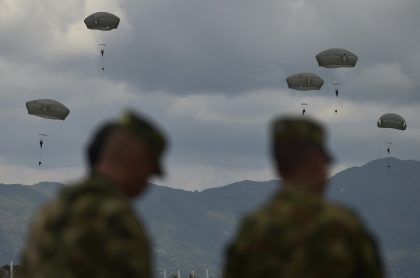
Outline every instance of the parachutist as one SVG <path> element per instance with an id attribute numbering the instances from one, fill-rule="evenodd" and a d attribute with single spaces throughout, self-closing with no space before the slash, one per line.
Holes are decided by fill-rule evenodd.
<path id="1" fill-rule="evenodd" d="M 104 71 L 104 67 L 102 67 L 101 70 Z"/>
<path id="2" fill-rule="evenodd" d="M 101 56 L 104 56 L 104 49 L 101 49 Z"/>
<path id="3" fill-rule="evenodd" d="M 39 160 L 38 165 L 41 166 L 42 162 L 40 161 Z"/>
<path id="4" fill-rule="evenodd" d="M 338 112 L 337 108 L 335 111 L 335 114 L 339 113 Z"/>
<path id="5" fill-rule="evenodd" d="M 304 108 L 302 111 L 302 115 L 305 115 L 306 110 Z"/>
<path id="6" fill-rule="evenodd" d="M 387 148 L 387 153 L 390 154 L 390 148 Z"/>
<path id="7" fill-rule="evenodd" d="M 40 145 L 41 150 L 43 146 L 43 141 L 41 139 L 39 143 Z"/>

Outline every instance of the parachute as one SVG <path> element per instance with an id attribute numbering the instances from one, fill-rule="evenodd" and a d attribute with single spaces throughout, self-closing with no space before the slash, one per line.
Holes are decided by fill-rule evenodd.
<path id="1" fill-rule="evenodd" d="M 378 120 L 377 123 L 377 127 L 380 128 L 389 128 L 404 131 L 402 130 L 406 130 L 407 126 L 405 119 L 401 116 L 397 114 L 393 113 L 385 113 L 387 114 L 383 114 Z M 387 147 L 388 159 L 388 166 L 386 167 L 390 168 L 389 157 L 390 155 L 392 142 L 386 142 Z"/>
<path id="2" fill-rule="evenodd" d="M 393 113 L 389 113 L 382 115 L 379 119 L 376 125 L 380 128 L 390 128 L 400 130 L 406 130 L 407 126 L 406 122 L 403 117 L 397 114 Z"/>
<path id="3" fill-rule="evenodd" d="M 357 63 L 358 57 L 353 53 L 347 50 L 339 48 L 331 48 L 333 49 L 328 49 L 323 51 L 316 55 L 316 59 L 320 67 L 330 68 L 351 67 L 355 67 L 356 63 Z"/>
<path id="4" fill-rule="evenodd" d="M 300 91 L 319 90 L 322 86 L 324 82 L 320 77 L 315 74 L 311 73 L 297 73 L 286 78 L 286 82 L 287 82 L 289 88 Z M 306 110 L 307 112 L 306 106 L 306 102 L 303 106 L 301 103 L 302 115 L 305 115 Z"/>
<path id="5" fill-rule="evenodd" d="M 90 15 L 84 19 L 84 23 L 86 24 L 87 28 L 92 30 L 109 31 L 117 28 L 119 24 L 120 20 L 120 18 L 113 14 L 105 12 L 97 12 Z M 104 59 L 105 43 L 98 43 L 101 49 L 100 50 L 102 65 L 101 69 L 103 72 L 105 68 L 104 63 Z"/>
<path id="6" fill-rule="evenodd" d="M 29 115 L 32 115 L 52 120 L 65 120 L 68 115 L 69 115 L 70 111 L 66 106 L 59 102 L 55 100 L 51 99 L 39 99 L 26 102 L 26 107 Z M 39 157 L 38 166 L 42 166 L 42 156 L 43 148 L 47 134 L 43 133 L 38 133 L 39 139 L 40 153 Z"/>
<path id="7" fill-rule="evenodd" d="M 120 18 L 113 14 L 106 12 L 97 12 L 90 15 L 84 19 L 84 23 L 85 23 L 88 29 L 105 31 L 109 31 L 118 27 L 120 20 Z"/>
<path id="8" fill-rule="evenodd" d="M 39 99 L 26 102 L 26 106 L 28 114 L 54 120 L 64 120 L 69 115 L 70 111 L 66 106 L 59 102 L 55 100 L 51 99 Z"/>
<path id="9" fill-rule="evenodd" d="M 321 52 L 316 55 L 316 59 L 320 67 L 331 68 L 346 68 L 355 67 L 357 62 L 358 58 L 355 54 L 345 49 L 337 48 L 331 48 Z M 335 94 L 337 98 L 340 90 L 336 85 L 335 90 Z M 338 110 L 336 106 L 335 110 L 335 114 L 337 114 Z M 340 83 L 335 83 L 338 84 Z"/>
<path id="10" fill-rule="evenodd" d="M 286 82 L 287 82 L 289 88 L 302 91 L 315 90 L 320 90 L 324 82 L 320 77 L 315 74 L 311 73 L 299 73 L 290 76 L 286 78 Z"/>

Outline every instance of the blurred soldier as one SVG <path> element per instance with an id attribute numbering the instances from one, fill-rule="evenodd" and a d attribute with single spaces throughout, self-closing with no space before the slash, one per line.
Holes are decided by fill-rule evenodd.
<path id="1" fill-rule="evenodd" d="M 282 118 L 274 121 L 272 132 L 272 146 L 276 169 L 283 179 L 282 188 L 273 199 L 260 209 L 245 218 L 242 223 L 237 237 L 229 248 L 224 272 L 225 278 L 272 277 L 291 277 L 295 278 L 318 277 L 367 277 L 371 278 L 383 277 L 382 265 L 375 242 L 355 214 L 349 210 L 330 203 L 323 199 L 331 157 L 324 146 L 325 136 L 323 128 L 317 123 L 307 118 Z"/>
<path id="2" fill-rule="evenodd" d="M 57 199 L 45 206 L 36 216 L 30 229 L 26 245 L 22 254 L 22 261 L 25 277 L 152 277 L 151 248 L 147 234 L 130 204 L 130 198 L 141 195 L 147 187 L 149 176 L 162 174 L 161 160 L 166 144 L 163 134 L 144 118 L 128 111 L 118 122 L 109 124 L 112 128 L 106 130 L 104 138 L 100 136 L 101 128 L 95 136 L 88 149 L 88 157 L 92 158 L 90 151 L 98 138 L 104 139 L 92 162 L 93 170 L 86 180 L 76 185 L 65 187 L 60 193 Z"/>
<path id="3" fill-rule="evenodd" d="M 97 129 L 93 137 L 88 145 L 86 149 L 86 156 L 88 164 L 89 170 L 93 171 L 102 153 L 103 148 L 104 144 L 111 133 L 118 127 L 117 123 L 111 122 L 106 122 Z"/>

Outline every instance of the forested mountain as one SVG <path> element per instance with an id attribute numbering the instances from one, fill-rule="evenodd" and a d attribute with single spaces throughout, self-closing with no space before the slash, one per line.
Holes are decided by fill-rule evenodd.
<path id="1" fill-rule="evenodd" d="M 180 269 L 183 277 L 190 271 L 195 270 L 196 275 L 204 277 L 206 268 L 212 277 L 217 277 L 224 259 L 224 248 L 234 234 L 239 220 L 245 214 L 263 203 L 276 190 L 281 186 L 279 181 L 256 182 L 252 181 L 243 181 L 198 192 L 193 192 L 153 185 L 144 197 L 133 202 L 148 229 L 155 246 L 156 272 L 158 277 L 165 269 L 168 275 Z M 387 161 L 383 159 L 370 162 L 360 167 L 356 167 L 345 170 L 331 178 L 328 196 L 331 200 L 340 202 L 352 207 L 362 216 L 368 226 L 378 237 L 386 261 L 390 277 L 420 277 L 420 161 L 403 161 L 395 159 L 390 160 L 391 167 L 387 168 Z M 0 263 L 5 264 L 11 260 L 17 260 L 28 224 L 35 210 L 54 195 L 62 185 L 55 183 L 42 183 L 31 186 L 15 185 L 0 185 Z"/>

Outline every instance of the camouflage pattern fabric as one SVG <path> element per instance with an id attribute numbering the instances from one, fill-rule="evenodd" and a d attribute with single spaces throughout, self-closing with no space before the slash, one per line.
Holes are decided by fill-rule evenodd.
<path id="1" fill-rule="evenodd" d="M 242 278 L 255 277 L 289 277 L 298 278 L 317 277 L 321 278 L 332 277 L 355 277 L 360 278 L 367 277 L 371 278 L 384 277 L 382 263 L 375 242 L 355 215 L 348 210 L 324 201 L 319 196 L 296 184 L 290 184 L 284 186 L 274 199 L 261 209 L 245 218 L 240 228 L 238 236 L 228 250 L 227 259 L 223 275 L 227 278 L 238 277 Z"/>
<path id="2" fill-rule="evenodd" d="M 130 205 L 129 200 L 118 187 L 98 176 L 94 176 L 80 184 L 64 188 L 58 198 L 41 209 L 35 217 L 29 232 L 26 246 L 23 251 L 21 260 L 24 273 L 24 277 L 117 277 L 151 277 L 152 263 L 150 244 L 146 233 Z"/>

